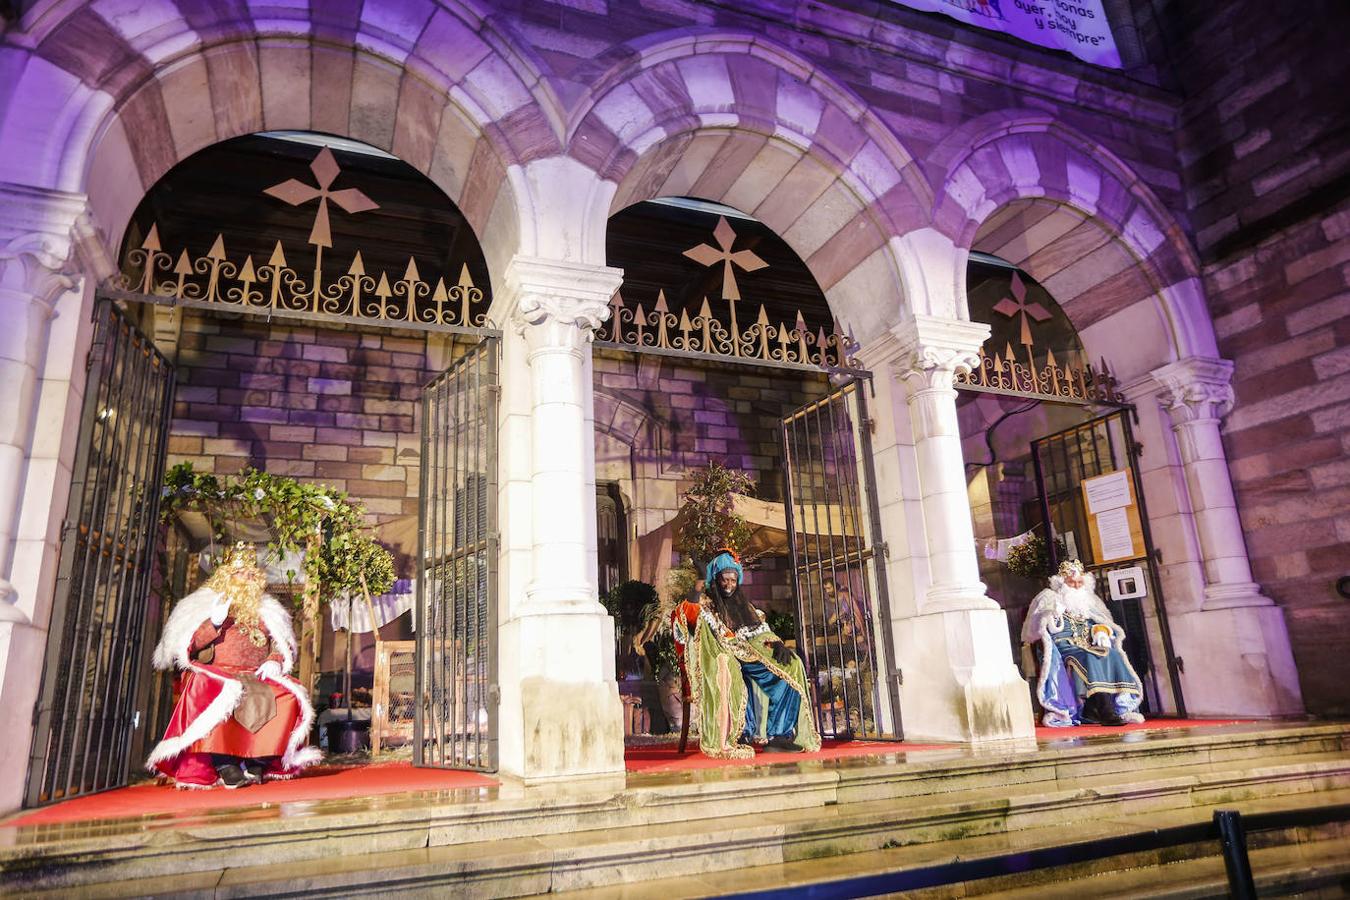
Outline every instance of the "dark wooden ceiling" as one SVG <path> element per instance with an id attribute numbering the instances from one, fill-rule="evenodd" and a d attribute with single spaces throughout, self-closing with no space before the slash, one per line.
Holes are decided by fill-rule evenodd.
<path id="1" fill-rule="evenodd" d="M 163 250 L 176 256 L 184 246 L 194 258 L 206 254 L 218 234 L 223 236 L 227 258 L 238 263 L 251 254 L 255 267 L 265 263 L 280 239 L 289 265 L 307 279 L 314 268 L 314 249 L 308 242 L 318 203 L 313 200 L 295 207 L 262 192 L 292 177 L 310 186 L 316 183 L 309 166 L 320 147 L 264 135 L 251 135 L 212 145 L 179 164 L 154 186 L 136 210 L 123 245 L 121 259 L 148 234 L 151 224 L 157 222 Z M 336 148 L 331 150 L 341 170 L 330 189 L 359 188 L 380 208 L 349 215 L 330 202 L 331 247 L 324 250 L 325 282 L 345 274 L 359 249 L 367 273 L 377 278 L 383 270 L 392 282 L 403 276 L 410 257 L 415 259 L 420 275 L 430 285 L 443 276 L 448 286 L 456 283 L 465 262 L 475 283 L 490 300 L 488 272 L 478 241 L 460 212 L 430 180 L 401 160 Z"/>
<path id="2" fill-rule="evenodd" d="M 630 308 L 640 302 L 650 311 L 663 289 L 670 310 L 677 315 L 683 307 L 693 318 L 706 297 L 716 318 L 728 321 L 728 302 L 722 299 L 723 263 L 707 266 L 685 256 L 683 252 L 700 244 L 718 247 L 713 233 L 720 216 L 715 212 L 645 201 L 626 208 L 610 218 L 607 241 L 607 264 L 624 269 L 622 296 Z M 813 332 L 822 325 L 830 333 L 833 324 L 826 300 L 806 265 L 784 241 L 767 226 L 750 218 L 727 218 L 736 235 L 731 251 L 751 250 L 769 265 L 752 273 L 736 268 L 735 275 L 741 297 L 736 315 L 742 327 L 754 324 L 761 302 L 772 324 L 784 323 L 792 327 L 799 309 Z"/>

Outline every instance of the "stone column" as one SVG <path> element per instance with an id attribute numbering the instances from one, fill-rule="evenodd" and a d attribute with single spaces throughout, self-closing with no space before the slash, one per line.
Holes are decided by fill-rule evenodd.
<path id="1" fill-rule="evenodd" d="M 1152 371 L 1157 401 L 1169 414 L 1185 479 L 1185 497 L 1200 553 L 1205 583 L 1200 608 L 1171 617 L 1175 651 L 1184 664 L 1183 689 L 1190 714 L 1295 715 L 1303 711 L 1300 689 L 1282 612 L 1253 579 L 1220 432 L 1221 419 L 1232 407 L 1234 399 L 1230 381 L 1234 365 L 1226 360 L 1190 357 Z"/>
<path id="2" fill-rule="evenodd" d="M 987 325 L 921 316 L 894 332 L 899 340 L 902 365 L 896 373 L 905 390 L 915 442 L 931 578 L 926 594 L 925 607 L 929 612 L 976 609 L 998 609 L 998 604 L 987 596 L 979 575 L 956 405 L 955 374 L 970 371 L 978 362 L 978 350 L 990 331 Z"/>
<path id="3" fill-rule="evenodd" d="M 0 383 L 6 387 L 0 394 L 0 605 L 0 621 L 28 621 L 33 609 L 29 598 L 27 613 L 13 606 L 18 597 L 12 584 L 15 543 L 25 480 L 24 473 L 31 443 L 42 367 L 46 354 L 50 325 L 58 297 L 76 284 L 66 270 L 70 249 L 68 220 L 65 224 L 66 234 L 37 231 L 22 232 L 0 239 Z"/>
<path id="4" fill-rule="evenodd" d="M 980 581 L 956 408 L 955 374 L 971 369 L 988 326 L 918 314 L 859 352 L 877 381 L 876 443 L 883 534 L 888 546 L 888 585 L 892 598 L 896 664 L 902 672 L 902 710 L 906 736 L 971 742 L 1032 737 L 1034 724 L 1027 685 L 1013 663 L 1006 616 Z"/>
<path id="5" fill-rule="evenodd" d="M 502 681 L 502 766 L 506 770 L 530 780 L 623 772 L 622 709 L 615 684 L 613 622 L 598 600 L 594 573 L 589 563 L 594 554 L 594 433 L 588 428 L 589 358 L 592 332 L 608 314 L 608 303 L 621 282 L 622 272 L 608 267 L 516 257 L 508 267 L 506 287 L 513 311 L 509 341 L 521 341 L 529 377 L 529 528 L 531 553 L 528 580 L 513 587 L 503 628 Z M 518 531 L 526 520 L 516 512 L 508 519 Z M 520 453 L 520 447 L 504 447 L 506 454 Z M 506 539 L 519 545 L 522 534 Z"/>
<path id="6" fill-rule="evenodd" d="M 0 732 L 7 736 L 0 744 L 0 813 L 20 806 L 26 780 L 32 731 L 32 717 L 43 668 L 62 518 L 69 489 L 69 464 L 84 377 L 83 356 L 91 328 L 83 312 L 74 259 L 81 244 L 92 239 L 92 230 L 84 219 L 86 204 L 83 196 L 12 185 L 0 185 Z"/>

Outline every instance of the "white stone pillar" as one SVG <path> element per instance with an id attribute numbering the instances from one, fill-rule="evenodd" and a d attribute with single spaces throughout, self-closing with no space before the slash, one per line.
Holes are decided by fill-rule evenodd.
<path id="1" fill-rule="evenodd" d="M 957 372 L 969 372 L 978 362 L 978 350 L 989 333 L 988 325 L 920 316 L 895 331 L 903 363 L 897 374 L 905 389 L 915 441 L 931 577 L 924 607 L 929 610 L 999 609 L 998 604 L 986 595 L 985 586 L 980 580 L 957 413 L 954 379 Z"/>
<path id="2" fill-rule="evenodd" d="M 608 315 L 608 302 L 621 283 L 622 271 L 606 267 L 517 256 L 508 267 L 506 288 L 512 313 L 510 341 L 522 341 L 530 380 L 529 518 L 513 513 L 509 518 L 514 530 L 529 525 L 531 557 L 528 582 L 512 588 L 503 625 L 501 747 L 502 769 L 530 780 L 623 772 L 622 710 L 615 681 L 613 622 L 599 602 L 591 561 L 594 555 L 594 434 L 588 427 L 588 360 L 593 329 Z M 522 534 L 504 538 L 518 545 Z M 518 454 L 522 448 L 507 447 L 506 453 Z"/>
<path id="3" fill-rule="evenodd" d="M 19 807 L 25 787 L 32 736 L 32 718 L 44 662 L 61 523 L 69 487 L 69 451 L 73 448 L 84 370 L 80 353 L 87 348 L 89 325 L 82 313 L 82 294 L 72 291 L 78 281 L 74 261 L 79 244 L 94 237 L 83 219 L 86 207 L 84 196 L 11 185 L 0 185 L 0 732 L 7 736 L 0 743 L 0 813 Z"/>
<path id="4" fill-rule="evenodd" d="M 1220 432 L 1221 419 L 1233 406 L 1232 363 L 1225 360 L 1190 357 L 1152 371 L 1157 401 L 1169 414 L 1185 478 L 1185 498 L 1199 548 L 1205 584 L 1200 608 L 1171 616 L 1174 650 L 1184 666 L 1183 686 L 1188 712 L 1194 715 L 1295 715 L 1303 713 L 1301 693 L 1282 612 L 1253 579 Z"/>
<path id="5" fill-rule="evenodd" d="M 859 352 L 877 380 L 876 449 L 883 535 L 889 547 L 888 584 L 891 595 L 895 661 L 903 676 L 901 699 L 905 731 L 908 737 L 975 742 L 1032 737 L 1034 725 L 1028 687 L 1013 663 L 1006 615 L 980 582 L 956 409 L 955 374 L 973 366 L 988 326 L 917 314 Z"/>
<path id="6" fill-rule="evenodd" d="M 9 221 L 1 222 L 0 243 L 0 385 L 5 385 L 0 394 L 0 605 L 0 621 L 28 621 L 33 609 L 29 600 L 27 613 L 13 605 L 18 598 L 12 584 L 15 543 L 37 403 L 38 386 L 47 350 L 48 337 L 57 299 L 76 283 L 66 270 L 71 251 L 70 230 L 75 220 L 69 209 L 52 209 L 36 191 L 17 194 L 6 192 L 0 207 Z"/>

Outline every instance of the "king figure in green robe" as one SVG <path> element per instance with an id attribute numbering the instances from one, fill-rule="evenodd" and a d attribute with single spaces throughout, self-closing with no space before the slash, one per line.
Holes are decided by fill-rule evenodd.
<path id="1" fill-rule="evenodd" d="M 821 742 L 813 720 L 803 663 L 765 623 L 763 613 L 752 606 L 740 588 L 744 568 L 729 550 L 716 556 L 706 567 L 706 591 L 699 603 L 683 602 L 672 617 L 676 642 L 681 646 L 693 701 L 698 705 L 700 751 L 713 758 L 746 758 L 754 756 L 754 744 L 785 752 L 817 751 Z"/>

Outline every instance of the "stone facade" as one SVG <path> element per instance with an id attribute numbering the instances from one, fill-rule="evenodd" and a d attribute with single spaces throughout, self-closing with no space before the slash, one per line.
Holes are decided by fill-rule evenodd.
<path id="1" fill-rule="evenodd" d="M 420 388 L 435 374 L 428 368 L 427 339 L 408 335 L 226 320 L 193 312 L 185 315 L 176 355 L 176 397 L 168 463 L 191 462 L 198 471 L 233 475 L 247 466 L 329 485 L 360 499 L 376 524 L 399 516 L 416 516 L 420 445 Z"/>
<path id="2" fill-rule="evenodd" d="M 1350 22 L 1345 5 L 1323 1 L 1300 6 L 1297 12 L 1246 1 L 1202 11 L 1194 4 L 1167 2 L 1147 32 L 1156 52 L 1169 54 L 1185 94 L 1178 143 L 1187 214 L 1202 262 L 1205 286 L 1221 356 L 1233 360 L 1234 408 L 1225 421 L 1223 435 L 1254 576 L 1285 610 L 1308 711 L 1330 716 L 1350 714 L 1350 697 L 1338 672 L 1350 648 L 1350 605 L 1335 592 L 1336 580 L 1350 573 L 1350 235 L 1350 144 L 1344 137 L 1350 109 L 1344 89 L 1347 62 L 1338 36 Z"/>
<path id="3" fill-rule="evenodd" d="M 620 351 L 598 350 L 594 359 L 597 450 L 597 481 L 618 484 L 634 538 L 629 552 L 638 576 L 664 590 L 664 575 L 671 564 L 669 522 L 675 517 L 692 470 L 715 462 L 744 471 L 757 481 L 757 497 L 782 502 L 784 483 L 781 419 L 785 415 L 829 391 L 825 376 L 785 371 L 755 370 L 729 365 L 700 365 L 656 357 L 638 358 Z M 787 557 L 773 555 L 760 558 L 747 574 L 746 593 L 761 608 L 795 613 Z"/>
<path id="4" fill-rule="evenodd" d="M 492 319 L 502 330 L 499 460 L 501 767 L 530 780 L 619 772 L 622 723 L 613 670 L 612 624 L 594 598 L 596 442 L 607 376 L 589 342 L 623 276 L 604 257 L 608 217 L 635 201 L 689 195 L 734 206 L 766 223 L 801 257 L 875 375 L 874 454 L 905 723 L 911 737 L 979 741 L 1030 736 L 1032 710 L 1008 649 L 1006 618 L 980 583 L 952 379 L 972 362 L 987 328 L 968 320 L 964 279 L 971 250 L 994 252 L 1031 273 L 1064 307 L 1091 358 L 1106 356 L 1141 413 L 1142 470 L 1178 652 L 1194 661 L 1183 681 L 1192 712 L 1272 716 L 1303 710 L 1280 609 L 1254 580 L 1273 570 L 1291 610 L 1336 560 L 1291 525 L 1263 526 L 1239 503 L 1272 506 L 1243 485 L 1281 474 L 1243 471 L 1245 460 L 1280 451 L 1263 416 L 1292 409 L 1311 494 L 1335 481 L 1344 459 L 1320 459 L 1343 434 L 1340 357 L 1311 335 L 1335 333 L 1344 227 L 1330 206 L 1259 234 L 1241 254 L 1224 217 L 1260 204 L 1231 191 L 1229 212 L 1206 203 L 1204 166 L 1219 165 L 1287 211 L 1344 148 L 1321 116 L 1341 107 L 1334 91 L 1275 150 L 1260 151 L 1260 129 L 1280 130 L 1279 107 L 1300 105 L 1302 85 L 1345 80 L 1277 75 L 1285 29 L 1245 38 L 1252 58 L 1182 98 L 1149 65 L 1121 74 L 891 4 L 545 3 L 368 0 L 364 5 L 164 2 L 154 5 L 31 3 L 0 39 L 0 277 L 5 332 L 0 361 L 21 389 L 0 397 L 0 422 L 36 423 L 0 435 L 0 724 L 1 809 L 17 802 L 48 619 L 95 287 L 113 272 L 109 257 L 145 192 L 176 163 L 210 143 L 271 128 L 330 132 L 370 143 L 426 173 L 462 211 L 484 249 L 493 289 Z M 1226 156 L 1250 131 L 1251 160 L 1314 142 L 1319 156 L 1267 171 Z M 1289 334 L 1285 362 L 1243 335 L 1277 318 Z M 1278 260 L 1295 296 L 1273 297 L 1266 258 Z M 1218 51 L 1193 60 L 1206 73 L 1228 65 Z M 1200 114 L 1208 101 L 1230 128 L 1213 129 Z M 1142 39 L 1152 46 L 1148 9 L 1135 5 Z M 1225 454 L 1242 476 L 1236 501 Z M 1258 561 L 1249 566 L 1239 512 Z"/>

